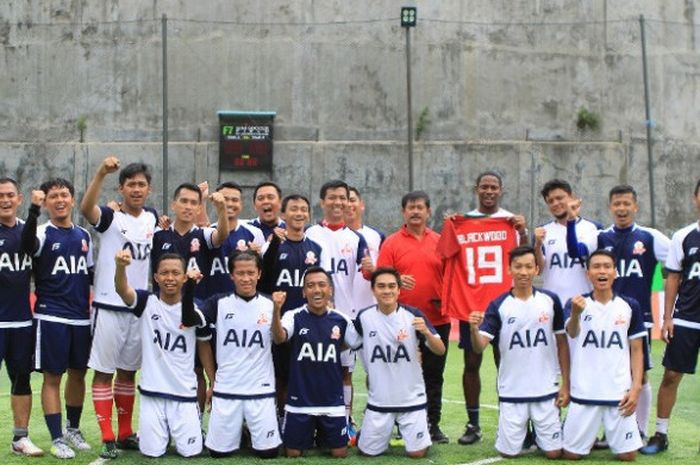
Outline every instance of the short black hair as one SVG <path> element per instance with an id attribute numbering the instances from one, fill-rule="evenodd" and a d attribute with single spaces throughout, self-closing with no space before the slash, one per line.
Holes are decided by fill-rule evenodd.
<path id="1" fill-rule="evenodd" d="M 253 198 L 254 202 L 257 196 L 257 193 L 260 188 L 270 186 L 270 187 L 274 187 L 276 191 L 279 198 L 283 197 L 282 196 L 282 192 L 279 186 L 275 183 L 271 181 L 263 181 L 256 185 L 254 189 L 253 196 Z"/>
<path id="2" fill-rule="evenodd" d="M 348 197 L 350 192 L 351 192 L 355 193 L 358 199 L 362 200 L 362 196 L 357 188 L 353 186 L 349 186 L 348 189 L 349 192 L 348 195 Z"/>
<path id="3" fill-rule="evenodd" d="M 595 256 L 604 256 L 609 257 L 612 261 L 614 266 L 616 267 L 616 258 L 613 252 L 608 250 L 602 249 L 598 249 L 590 254 L 587 258 L 586 261 L 586 267 L 588 268 L 592 260 Z"/>
<path id="4" fill-rule="evenodd" d="M 303 277 L 303 285 L 305 285 L 307 276 L 311 274 L 316 274 L 321 273 L 326 276 L 330 286 L 333 287 L 333 280 L 329 272 L 323 268 L 319 266 L 311 266 L 305 270 Z"/>
<path id="5" fill-rule="evenodd" d="M 371 288 L 373 289 L 375 285 L 377 277 L 381 275 L 388 274 L 394 276 L 400 289 L 401 286 L 401 278 L 400 274 L 396 269 L 389 267 L 380 267 L 375 270 L 371 275 Z"/>
<path id="6" fill-rule="evenodd" d="M 195 184 L 186 182 L 181 184 L 176 188 L 174 192 L 173 199 L 177 199 L 179 194 L 183 189 L 192 191 L 197 193 L 199 198 L 200 204 L 202 200 L 202 192 L 200 188 Z"/>
<path id="7" fill-rule="evenodd" d="M 343 188 L 346 190 L 346 195 L 350 196 L 349 195 L 349 188 L 348 184 L 341 180 L 332 180 L 325 183 L 321 186 L 320 193 L 320 199 L 325 199 L 326 194 L 328 190 L 332 189 Z"/>
<path id="8" fill-rule="evenodd" d="M 159 257 L 156 264 L 155 269 L 156 274 L 159 269 L 161 263 L 166 260 L 176 260 L 180 262 L 182 267 L 183 272 L 186 271 L 186 264 L 185 260 L 181 255 L 174 253 L 165 253 Z"/>
<path id="9" fill-rule="evenodd" d="M 242 261 L 252 261 L 255 263 L 258 270 L 262 270 L 262 260 L 260 256 L 257 252 L 250 250 L 234 250 L 228 257 L 228 271 L 232 275 L 235 268 L 235 262 Z"/>
<path id="10" fill-rule="evenodd" d="M 567 181 L 560 179 L 553 179 L 546 182 L 540 192 L 542 196 L 545 200 L 551 191 L 558 189 L 564 190 L 567 194 L 572 195 L 573 191 L 571 185 Z"/>
<path id="11" fill-rule="evenodd" d="M 41 184 L 39 189 L 45 193 L 43 194 L 48 194 L 49 190 L 56 188 L 67 188 L 73 198 L 75 194 L 75 189 L 72 183 L 66 179 L 58 177 L 49 180 Z"/>
<path id="12" fill-rule="evenodd" d="M 696 184 L 694 192 L 694 196 L 697 196 L 699 191 L 700 191 L 700 179 L 699 179 Z M 1 184 L 3 182 L 1 178 L 0 181 Z"/>
<path id="13" fill-rule="evenodd" d="M 281 212 L 285 213 L 289 201 L 296 201 L 300 200 L 304 201 L 307 205 L 308 208 L 311 209 L 311 206 L 309 200 L 304 196 L 300 194 L 291 194 L 283 198 L 281 205 Z"/>
<path id="14" fill-rule="evenodd" d="M 134 177 L 140 174 L 144 175 L 148 184 L 150 185 L 152 177 L 151 171 L 149 166 L 144 163 L 138 162 L 134 162 L 136 163 L 131 163 L 124 167 L 119 173 L 119 185 L 123 186 L 125 182 L 129 179 Z"/>
<path id="15" fill-rule="evenodd" d="M 510 266 L 515 259 L 525 255 L 532 254 L 536 262 L 536 257 L 535 250 L 532 246 L 526 245 L 516 247 L 509 252 L 509 264 Z"/>
<path id="16" fill-rule="evenodd" d="M 476 179 L 475 186 L 477 188 L 480 182 L 484 177 L 491 176 L 496 178 L 500 187 L 504 186 L 503 185 L 502 178 L 500 174 L 495 171 L 491 170 L 480 172 Z"/>
<path id="17" fill-rule="evenodd" d="M 236 190 L 240 192 L 242 192 L 242 188 L 237 184 L 233 182 L 229 181 L 227 181 L 220 184 L 216 188 L 215 192 L 218 192 L 222 190 L 227 188 Z"/>
<path id="18" fill-rule="evenodd" d="M 17 192 L 19 195 L 21 187 L 19 183 L 14 179 L 9 177 L 0 177 L 0 184 L 5 184 L 9 183 L 14 185 Z"/>
<path id="19" fill-rule="evenodd" d="M 409 202 L 416 202 L 422 199 L 425 203 L 427 208 L 430 208 L 430 199 L 429 195 L 425 192 L 421 190 L 416 190 L 418 191 L 413 191 L 406 194 L 402 197 L 401 202 L 401 207 L 405 209 Z"/>
<path id="20" fill-rule="evenodd" d="M 623 185 L 618 185 L 613 187 L 609 192 L 609 201 L 611 201 L 613 196 L 616 195 L 632 194 L 634 200 L 637 201 L 637 193 L 632 186 L 625 184 L 621 184 Z"/>

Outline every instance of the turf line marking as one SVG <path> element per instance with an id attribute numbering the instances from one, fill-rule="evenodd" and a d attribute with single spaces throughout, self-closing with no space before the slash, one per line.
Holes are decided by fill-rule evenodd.
<path id="1" fill-rule="evenodd" d="M 459 400 L 447 399 L 442 399 L 442 403 L 464 405 L 464 401 Z M 498 410 L 500 408 L 496 405 L 488 404 L 480 404 L 480 408 L 482 408 L 494 410 Z M 355 396 L 360 397 L 368 397 L 367 393 L 354 393 Z"/>
<path id="2" fill-rule="evenodd" d="M 102 465 L 109 461 L 109 459 L 105 459 L 105 458 L 100 457 L 98 458 L 89 464 L 90 465 Z"/>
<path id="3" fill-rule="evenodd" d="M 495 463 L 504 460 L 504 458 L 499 456 L 495 457 L 482 459 L 476 461 L 459 464 L 457 465 L 485 465 Z"/>

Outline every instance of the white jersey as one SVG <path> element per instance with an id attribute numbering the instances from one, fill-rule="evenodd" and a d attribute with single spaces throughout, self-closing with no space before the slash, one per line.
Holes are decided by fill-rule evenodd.
<path id="1" fill-rule="evenodd" d="M 576 338 L 569 338 L 575 346 L 571 354 L 571 399 L 578 403 L 600 405 L 616 406 L 632 385 L 629 340 L 645 337 L 647 333 L 638 303 L 631 298 L 614 295 L 613 299 L 605 304 L 595 301 L 590 294 L 585 296 L 586 302 L 585 307 L 580 317 L 580 332 Z M 571 312 L 571 302 L 567 302 L 565 313 L 568 317 Z"/>
<path id="2" fill-rule="evenodd" d="M 136 289 L 148 289 L 150 278 L 150 259 L 153 235 L 157 222 L 157 215 L 154 210 L 144 209 L 138 217 L 119 211 L 114 211 L 108 207 L 100 207 L 101 214 L 94 228 L 101 235 L 98 255 L 96 265 L 93 288 L 94 296 L 93 305 L 98 308 L 113 310 L 128 311 L 123 302 L 116 292 L 114 284 L 115 266 L 114 257 L 119 250 L 127 249 L 131 251 L 132 261 L 126 271 L 129 284 Z"/>
<path id="3" fill-rule="evenodd" d="M 370 281 L 365 279 L 362 275 L 362 271 L 358 269 L 358 276 L 355 277 L 353 288 L 353 301 L 359 310 L 377 304 L 373 294 Z M 363 225 L 358 231 L 364 238 L 367 244 L 369 252 L 372 262 L 376 265 L 379 254 L 379 250 L 385 238 L 383 233 L 367 225 Z"/>
<path id="4" fill-rule="evenodd" d="M 273 305 L 271 300 L 258 293 L 248 301 L 235 294 L 209 298 L 203 305 L 203 312 L 208 323 L 216 335 L 216 356 L 217 370 L 214 388 L 214 395 L 236 399 L 271 397 L 275 395 L 275 380 L 272 356 L 272 337 L 271 328 Z M 200 340 L 212 337 L 205 330 L 198 332 Z"/>
<path id="5" fill-rule="evenodd" d="M 560 302 L 564 303 L 574 296 L 588 293 L 593 289 L 588 279 L 585 265 L 586 257 L 579 257 L 573 258 L 568 254 L 566 241 L 567 227 L 556 221 L 552 221 L 543 226 L 546 232 L 545 238 L 542 247 L 545 262 L 542 271 L 543 283 L 542 288 L 553 292 L 559 297 Z M 596 224 L 581 217 L 576 223 L 576 229 L 577 237 L 596 237 L 598 229 Z"/>
<path id="6" fill-rule="evenodd" d="M 421 365 L 419 344 L 425 343 L 425 338 L 412 327 L 415 316 L 424 318 L 426 325 L 434 335 L 438 333 L 418 309 L 401 305 L 393 312 L 387 315 L 381 312 L 376 305 L 360 311 L 355 322 L 356 331 L 362 336 L 362 357 L 369 381 L 367 409 L 383 412 L 401 412 L 424 409 L 426 405 L 426 395 Z"/>
<path id="7" fill-rule="evenodd" d="M 500 402 L 538 402 L 554 398 L 559 390 L 558 383 L 559 366 L 557 345 L 555 335 L 564 333 L 564 324 L 563 309 L 557 296 L 551 292 L 533 288 L 533 294 L 526 300 L 516 298 L 510 292 L 503 294 L 491 302 L 485 314 L 479 333 L 491 340 L 497 341 L 501 356 L 498 372 L 497 390 Z"/>
<path id="8" fill-rule="evenodd" d="M 317 224 L 307 228 L 306 237 L 318 243 L 322 247 L 323 253 L 330 262 L 329 272 L 333 279 L 333 299 L 335 308 L 353 319 L 361 308 L 354 302 L 353 293 L 354 284 L 358 275 L 359 266 L 367 248 L 366 242 L 362 235 L 345 226 L 337 230 L 332 229 L 321 224 Z"/>
<path id="9" fill-rule="evenodd" d="M 181 302 L 174 305 L 166 304 L 148 291 L 136 290 L 137 297 L 131 310 L 135 315 L 140 317 L 142 349 L 142 367 L 139 383 L 139 390 L 143 396 L 159 397 L 186 402 L 197 402 L 197 382 L 194 370 L 194 365 L 196 350 L 196 340 L 195 327 L 181 327 L 182 307 Z M 205 321 L 201 312 L 195 308 L 200 320 L 199 326 L 205 326 Z"/>

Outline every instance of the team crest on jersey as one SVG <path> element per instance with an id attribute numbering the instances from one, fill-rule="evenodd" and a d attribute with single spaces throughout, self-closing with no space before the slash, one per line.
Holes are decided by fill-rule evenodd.
<path id="1" fill-rule="evenodd" d="M 409 336 L 407 331 L 404 329 L 400 329 L 397 335 L 396 340 L 399 342 L 406 340 Z"/>
<path id="2" fill-rule="evenodd" d="M 306 253 L 306 257 L 304 263 L 309 265 L 313 265 L 317 263 L 317 258 L 314 252 L 313 251 L 309 251 Z"/>
<path id="3" fill-rule="evenodd" d="M 634 244 L 632 254 L 635 255 L 640 255 L 644 254 L 646 250 L 643 243 L 640 241 L 636 241 Z"/>
<path id="4" fill-rule="evenodd" d="M 245 240 L 241 239 L 239 239 L 236 244 L 236 249 L 240 251 L 244 251 L 248 248 Z"/>
<path id="5" fill-rule="evenodd" d="M 624 315 L 620 314 L 618 315 L 617 315 L 615 320 L 614 323 L 616 325 L 623 325 L 627 323 L 627 321 Z"/>
<path id="6" fill-rule="evenodd" d="M 549 315 L 545 312 L 542 312 L 539 316 L 538 320 L 541 324 L 542 323 L 549 321 L 550 319 Z"/>
<path id="7" fill-rule="evenodd" d="M 266 325 L 269 323 L 269 319 L 267 317 L 264 313 L 261 313 L 258 318 L 257 320 L 257 324 L 260 325 Z"/>
<path id="8" fill-rule="evenodd" d="M 336 324 L 332 329 L 330 338 L 335 340 L 339 340 L 341 336 L 340 329 Z"/>
<path id="9" fill-rule="evenodd" d="M 89 250 L 87 241 L 84 239 L 82 239 L 81 242 L 81 251 L 84 252 L 88 252 L 88 250 Z"/>
<path id="10" fill-rule="evenodd" d="M 190 244 L 190 252 L 193 253 L 199 252 L 200 250 L 201 245 L 199 239 L 195 238 L 193 238 Z"/>
<path id="11" fill-rule="evenodd" d="M 346 243 L 342 249 L 340 251 L 342 254 L 347 255 L 351 255 L 352 253 L 352 249 L 348 243 Z"/>

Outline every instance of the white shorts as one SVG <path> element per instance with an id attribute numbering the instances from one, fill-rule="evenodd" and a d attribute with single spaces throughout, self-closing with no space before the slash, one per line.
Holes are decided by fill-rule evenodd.
<path id="1" fill-rule="evenodd" d="M 351 374 L 354 370 L 356 359 L 356 351 L 351 349 L 342 350 L 340 354 L 341 366 L 348 369 Z"/>
<path id="2" fill-rule="evenodd" d="M 133 313 L 110 310 L 92 308 L 93 341 L 88 366 L 97 371 L 105 373 L 113 373 L 118 369 L 129 371 L 137 371 L 141 365 L 141 345 L 140 320 Z"/>
<path id="3" fill-rule="evenodd" d="M 281 444 L 276 410 L 275 397 L 269 397 L 258 399 L 229 399 L 215 396 L 212 400 L 212 408 L 209 421 L 206 439 L 206 447 L 217 452 L 226 453 L 239 449 L 242 430 L 244 419 L 251 435 L 253 449 L 260 451 L 276 448 Z"/>
<path id="4" fill-rule="evenodd" d="M 522 446 L 526 435 L 528 418 L 532 420 L 536 433 L 536 440 L 539 448 L 544 451 L 554 451 L 562 449 L 562 429 L 559 417 L 559 410 L 552 399 L 543 401 L 522 403 L 499 402 L 499 411 L 498 430 L 495 445 L 496 450 L 502 454 L 513 456 L 518 455 L 522 450 Z"/>
<path id="5" fill-rule="evenodd" d="M 405 445 L 405 450 L 410 453 L 425 449 L 432 445 L 428 428 L 426 409 L 405 412 L 389 413 L 366 409 L 357 446 L 364 454 L 372 456 L 379 455 L 388 449 L 394 423 L 398 423 Z"/>
<path id="6" fill-rule="evenodd" d="M 202 434 L 199 419 L 199 409 L 196 402 L 183 402 L 167 399 L 142 395 L 140 399 L 139 442 L 139 449 L 143 455 L 151 457 L 159 457 L 166 453 L 170 436 L 172 437 L 178 453 L 186 458 L 202 453 Z"/>
<path id="7" fill-rule="evenodd" d="M 617 406 L 584 405 L 571 402 L 563 429 L 563 448 L 572 453 L 580 455 L 588 455 L 595 440 L 601 423 L 603 423 L 606 439 L 612 452 L 616 454 L 620 454 L 638 450 L 643 444 L 640 436 L 635 414 L 625 417 L 620 414 Z"/>

